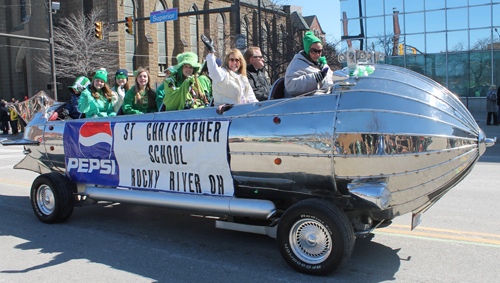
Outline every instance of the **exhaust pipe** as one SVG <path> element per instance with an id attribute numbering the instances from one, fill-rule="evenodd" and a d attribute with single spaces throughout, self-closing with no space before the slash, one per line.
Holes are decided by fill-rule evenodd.
<path id="1" fill-rule="evenodd" d="M 84 195 L 96 201 L 107 201 L 164 207 L 169 208 L 184 210 L 210 215 L 225 215 L 251 217 L 263 219 L 268 219 L 276 213 L 276 208 L 273 202 L 267 200 L 247 199 L 232 197 L 220 197 L 204 195 L 195 195 L 180 193 L 158 192 L 111 188 L 109 187 L 100 187 L 90 186 L 85 189 Z"/>

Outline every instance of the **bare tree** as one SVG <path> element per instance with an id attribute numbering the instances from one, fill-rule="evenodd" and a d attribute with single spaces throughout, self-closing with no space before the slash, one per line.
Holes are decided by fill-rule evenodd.
<path id="1" fill-rule="evenodd" d="M 336 41 L 332 40 L 330 41 L 326 41 L 324 46 L 323 47 L 323 54 L 325 57 L 327 61 L 329 66 L 332 70 L 333 71 L 337 70 L 342 69 L 342 65 L 343 64 L 338 61 L 338 52 L 337 47 L 340 43 L 339 39 Z"/>
<path id="2" fill-rule="evenodd" d="M 82 75 L 89 77 L 98 69 L 102 68 L 111 69 L 115 69 L 118 65 L 118 56 L 111 51 L 115 49 L 114 44 L 107 40 L 109 32 L 113 28 L 108 25 L 103 25 L 103 40 L 96 39 L 94 32 L 95 23 L 104 11 L 94 8 L 86 17 L 82 10 L 62 19 L 57 27 L 54 27 L 54 44 L 56 68 L 56 74 L 58 78 L 73 78 Z M 50 74 L 50 57 L 48 53 L 36 58 L 37 66 L 37 70 L 43 73 Z"/>

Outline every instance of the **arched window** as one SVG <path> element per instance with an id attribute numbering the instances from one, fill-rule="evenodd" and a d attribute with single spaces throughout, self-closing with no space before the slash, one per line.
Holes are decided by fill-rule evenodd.
<path id="1" fill-rule="evenodd" d="M 131 35 L 127 33 L 125 33 L 125 43 L 126 65 L 126 69 L 129 71 L 133 72 L 134 68 L 134 64 L 133 62 L 135 51 L 135 34 L 136 30 L 135 21 L 134 24 L 134 35 Z M 132 16 L 135 20 L 135 6 L 133 1 L 131 0 L 124 0 L 123 2 L 124 12 L 124 16 L 127 17 Z"/>
<path id="2" fill-rule="evenodd" d="M 167 55 L 166 32 L 166 22 L 161 22 L 156 24 L 157 26 L 157 34 L 158 54 L 158 58 L 159 72 L 161 73 L 166 69 L 167 65 Z M 160 11 L 165 10 L 167 9 L 164 4 L 160 1 L 158 1 L 155 8 L 155 11 Z"/>
<path id="3" fill-rule="evenodd" d="M 198 16 L 196 15 L 192 15 L 194 16 L 189 16 L 190 32 L 190 46 L 191 52 L 193 52 L 198 55 Z M 196 6 L 194 5 L 190 7 L 189 11 L 196 11 L 198 10 Z"/>
<path id="4" fill-rule="evenodd" d="M 217 50 L 219 53 L 219 57 L 222 58 L 225 56 L 225 29 L 225 19 L 223 14 L 218 14 L 217 17 Z"/>

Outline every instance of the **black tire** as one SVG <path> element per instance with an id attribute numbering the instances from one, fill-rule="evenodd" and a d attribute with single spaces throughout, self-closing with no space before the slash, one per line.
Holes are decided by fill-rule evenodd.
<path id="1" fill-rule="evenodd" d="M 40 221 L 51 224 L 65 221 L 70 217 L 73 211 L 75 202 L 73 195 L 73 185 L 69 182 L 65 176 L 55 173 L 49 173 L 38 176 L 32 184 L 30 197 L 33 210 Z"/>
<path id="2" fill-rule="evenodd" d="M 342 210 L 333 204 L 323 200 L 317 199 L 308 199 L 300 202 L 287 209 L 279 221 L 277 232 L 277 240 L 280 252 L 287 263 L 296 270 L 303 273 L 318 275 L 325 275 L 337 270 L 348 261 L 353 251 L 355 239 L 353 229 L 348 219 Z"/>

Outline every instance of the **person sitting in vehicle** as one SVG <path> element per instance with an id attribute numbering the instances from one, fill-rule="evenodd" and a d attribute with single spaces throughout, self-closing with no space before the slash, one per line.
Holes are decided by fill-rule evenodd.
<path id="1" fill-rule="evenodd" d="M 104 68 L 97 71 L 93 78 L 92 84 L 88 88 L 83 90 L 80 96 L 78 104 L 78 110 L 86 115 L 86 118 L 107 117 L 115 116 L 116 112 L 113 110 L 112 99 L 113 95 L 111 90 L 107 84 L 107 72 Z"/>
<path id="2" fill-rule="evenodd" d="M 163 101 L 166 111 L 187 109 L 205 107 L 208 103 L 205 93 L 206 91 L 200 83 L 198 77 L 198 73 L 200 70 L 201 66 L 198 62 L 198 56 L 192 52 L 185 52 L 177 56 L 177 60 L 179 63 L 174 67 L 175 71 L 170 77 L 173 81 L 164 86 L 165 94 Z"/>
<path id="3" fill-rule="evenodd" d="M 128 71 L 125 69 L 118 69 L 115 74 L 115 83 L 112 89 L 113 93 L 116 93 L 116 96 L 113 97 L 113 107 L 116 113 L 117 112 L 118 112 L 122 104 L 126 93 L 129 89 L 128 82 Z"/>
<path id="4" fill-rule="evenodd" d="M 305 33 L 303 40 L 304 50 L 295 55 L 293 59 L 288 66 L 285 75 L 285 84 L 286 96 L 292 95 L 292 97 L 308 93 L 313 94 L 322 94 L 329 93 L 333 81 L 332 77 L 333 73 L 327 64 L 325 57 L 322 57 L 322 41 L 314 35 L 311 31 Z"/>
<path id="5" fill-rule="evenodd" d="M 206 95 L 208 101 L 211 102 L 213 98 L 212 93 L 212 81 L 209 76 L 208 66 L 206 60 L 205 62 L 202 66 L 198 79 L 201 86 L 205 91 L 205 95 Z M 216 62 L 219 67 L 222 63 L 221 60 L 217 58 L 218 61 Z"/>
<path id="6" fill-rule="evenodd" d="M 68 103 L 64 106 L 65 110 L 65 116 L 67 116 L 73 119 L 77 119 L 81 118 L 82 114 L 78 109 L 78 107 L 80 95 L 83 90 L 87 89 L 90 84 L 90 80 L 84 76 L 79 76 L 75 81 L 73 85 L 68 87 L 70 91 L 70 102 Z"/>
<path id="7" fill-rule="evenodd" d="M 156 94 L 154 90 L 150 87 L 150 75 L 148 70 L 139 66 L 139 69 L 134 72 L 135 77 L 135 85 L 133 86 L 126 92 L 122 106 L 123 114 L 133 114 L 150 113 L 157 112 L 158 110 L 156 99 Z"/>
<path id="8" fill-rule="evenodd" d="M 210 79 L 212 79 L 212 90 L 214 102 L 214 106 L 218 107 L 225 104 L 247 103 L 258 102 L 248 80 L 246 70 L 246 62 L 239 49 L 232 48 L 226 56 L 222 66 L 224 67 L 218 67 L 216 63 L 215 50 L 213 46 L 213 42 L 208 40 L 207 36 L 202 35 L 201 38 L 210 53 L 206 56 Z"/>
<path id="9" fill-rule="evenodd" d="M 261 51 L 259 47 L 251 46 L 247 48 L 244 54 L 244 58 L 248 64 L 247 67 L 247 75 L 248 79 L 256 97 L 259 101 L 263 101 L 267 100 L 272 86 L 269 81 L 265 74 L 265 65 L 263 56 Z"/>
<path id="10" fill-rule="evenodd" d="M 174 66 L 171 66 L 164 71 L 165 75 L 165 79 L 163 83 L 156 89 L 156 100 L 158 108 L 158 111 L 164 111 L 163 100 L 165 96 L 165 86 L 170 87 L 174 86 L 174 80 L 172 74 L 176 72 L 174 68 Z"/>

